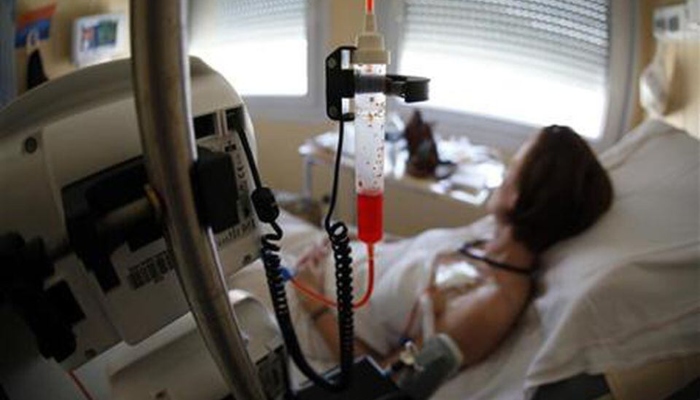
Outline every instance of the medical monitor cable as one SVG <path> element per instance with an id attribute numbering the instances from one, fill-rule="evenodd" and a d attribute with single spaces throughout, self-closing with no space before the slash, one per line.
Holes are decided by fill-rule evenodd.
<path id="1" fill-rule="evenodd" d="M 333 175 L 332 191 L 328 209 L 324 221 L 324 226 L 332 246 L 335 264 L 336 287 L 338 302 L 335 303 L 313 290 L 306 287 L 292 277 L 292 281 L 296 288 L 313 298 L 332 307 L 337 307 L 340 336 L 341 356 L 340 365 L 342 370 L 350 371 L 354 362 L 353 358 L 354 336 L 353 309 L 361 307 L 368 303 L 373 291 L 374 283 L 374 243 L 368 243 L 368 284 L 365 294 L 357 304 L 353 303 L 353 295 L 352 280 L 353 272 L 350 242 L 347 225 L 341 221 L 331 222 L 337 201 L 339 178 L 343 150 L 344 136 L 344 122 L 354 119 L 353 114 L 349 113 L 344 115 L 339 122 L 339 131 Z"/>
<path id="2" fill-rule="evenodd" d="M 275 314 L 289 354 L 301 372 L 316 385 L 330 392 L 339 392 L 347 387 L 351 379 L 351 372 L 354 361 L 354 332 L 352 308 L 352 288 L 346 289 L 347 279 L 342 277 L 347 274 L 337 272 L 338 282 L 338 318 L 340 346 L 340 374 L 337 382 L 332 382 L 318 374 L 308 362 L 301 349 L 292 321 L 285 288 L 285 280 L 279 254 L 280 247 L 277 243 L 283 238 L 283 232 L 276 220 L 279 215 L 279 211 L 272 191 L 267 187 L 263 186 L 259 173 L 255 165 L 254 158 L 244 129 L 237 129 L 247 160 L 256 187 L 251 196 L 256 213 L 261 221 L 270 225 L 275 232 L 263 235 L 262 242 L 261 256 L 265 269 L 268 286 Z M 350 272 L 350 286 L 352 281 Z M 340 258 L 345 259 L 342 254 Z M 293 398 L 293 393 L 289 393 Z"/>
<path id="3" fill-rule="evenodd" d="M 385 51 L 383 37 L 376 30 L 376 22 L 374 14 L 374 0 L 365 0 L 365 24 L 362 32 L 357 38 L 358 47 L 354 49 L 353 62 L 363 61 L 356 66 L 353 79 L 355 83 L 351 90 L 355 95 L 354 113 L 339 113 L 343 107 L 342 103 L 329 107 L 331 118 L 339 121 L 339 135 L 335 161 L 332 194 L 328 212 L 325 219 L 325 227 L 334 252 L 337 281 L 349 278 L 348 287 L 352 285 L 352 270 L 347 226 L 341 222 L 330 223 L 336 202 L 339 174 L 344 138 L 344 122 L 355 121 L 355 174 L 357 197 L 357 231 L 359 240 L 366 244 L 368 259 L 368 272 L 367 287 L 364 294 L 357 303 L 352 304 L 352 308 L 357 309 L 368 304 L 373 292 L 374 284 L 374 244 L 382 238 L 382 222 L 384 151 L 384 117 L 386 105 L 384 89 L 376 86 L 377 81 L 384 83 L 386 66 L 390 55 Z M 341 83 L 329 84 L 337 72 L 337 66 L 342 64 L 342 57 L 334 58 L 336 52 L 352 49 L 348 47 L 342 47 L 327 58 L 327 93 L 346 92 L 350 90 Z M 340 308 L 338 304 L 296 279 L 290 273 L 292 284 L 305 295 L 327 306 Z"/>
<path id="4" fill-rule="evenodd" d="M 329 207 L 324 222 L 325 228 L 332 246 L 335 264 L 336 286 L 338 303 L 337 307 L 340 344 L 340 363 L 341 373 L 346 370 L 349 375 L 354 361 L 354 317 L 353 312 L 352 261 L 350 243 L 347 226 L 341 221 L 331 222 L 337 199 L 339 175 L 344 137 L 344 117 L 339 123 L 339 134 L 333 176 L 332 192 Z"/>

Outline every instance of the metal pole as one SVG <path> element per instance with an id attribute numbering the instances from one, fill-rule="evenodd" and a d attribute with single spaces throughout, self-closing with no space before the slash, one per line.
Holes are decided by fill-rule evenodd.
<path id="1" fill-rule="evenodd" d="M 200 225 L 196 211 L 190 172 L 196 159 L 195 139 L 193 134 L 190 98 L 189 65 L 186 49 L 186 0 L 131 0 L 131 38 L 135 97 L 141 132 L 141 139 L 150 183 L 161 201 L 167 238 L 176 262 L 176 270 L 201 334 L 235 400 L 264 400 L 265 395 L 254 366 L 249 357 L 230 303 L 211 229 Z"/>

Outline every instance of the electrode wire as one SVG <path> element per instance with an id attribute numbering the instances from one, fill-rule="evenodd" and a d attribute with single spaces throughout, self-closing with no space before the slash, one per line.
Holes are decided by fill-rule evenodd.
<path id="1" fill-rule="evenodd" d="M 283 231 L 276 221 L 278 214 L 276 201 L 270 189 L 263 186 L 254 160 L 251 146 L 248 142 L 245 130 L 241 129 L 238 134 L 250 168 L 256 188 L 251 198 L 259 218 L 266 220 L 274 232 L 265 234 L 261 239 L 261 258 L 264 264 L 267 281 L 275 315 L 289 355 L 302 373 L 319 387 L 331 392 L 338 392 L 344 390 L 350 383 L 352 376 L 353 350 L 353 331 L 352 310 L 351 306 L 339 307 L 338 317 L 339 321 L 340 357 L 340 374 L 338 378 L 332 381 L 320 375 L 308 362 L 300 346 L 292 321 L 289 305 L 287 301 L 283 275 L 279 253 L 280 247 L 278 243 L 283 238 Z M 286 398 L 297 398 L 291 387 L 287 387 Z M 269 192 L 268 196 L 256 196 L 256 192 L 261 193 Z M 351 304 L 351 299 L 341 301 L 345 304 Z M 346 289 L 338 292 L 344 293 L 349 291 Z M 339 303 L 341 298 L 339 293 Z"/>

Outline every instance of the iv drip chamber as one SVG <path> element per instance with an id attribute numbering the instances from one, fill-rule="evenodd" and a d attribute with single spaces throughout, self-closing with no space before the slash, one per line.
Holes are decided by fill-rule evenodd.
<path id="1" fill-rule="evenodd" d="M 385 154 L 384 143 L 386 112 L 386 95 L 381 91 L 355 93 L 355 185 L 358 198 L 358 228 L 360 240 L 367 243 L 373 243 L 381 240 L 383 227 L 382 220 L 382 213 L 384 182 L 384 163 Z M 356 64 L 355 69 L 356 81 L 370 81 L 384 78 L 386 71 L 386 64 Z"/>

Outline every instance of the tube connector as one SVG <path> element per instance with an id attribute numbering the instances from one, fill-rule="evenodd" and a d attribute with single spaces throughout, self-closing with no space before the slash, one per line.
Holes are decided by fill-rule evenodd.
<path id="1" fill-rule="evenodd" d="M 383 35 L 376 30 L 376 18 L 374 13 L 365 14 L 364 31 L 356 37 L 356 49 L 353 53 L 352 58 L 352 64 L 390 64 L 390 53 L 385 48 Z"/>

